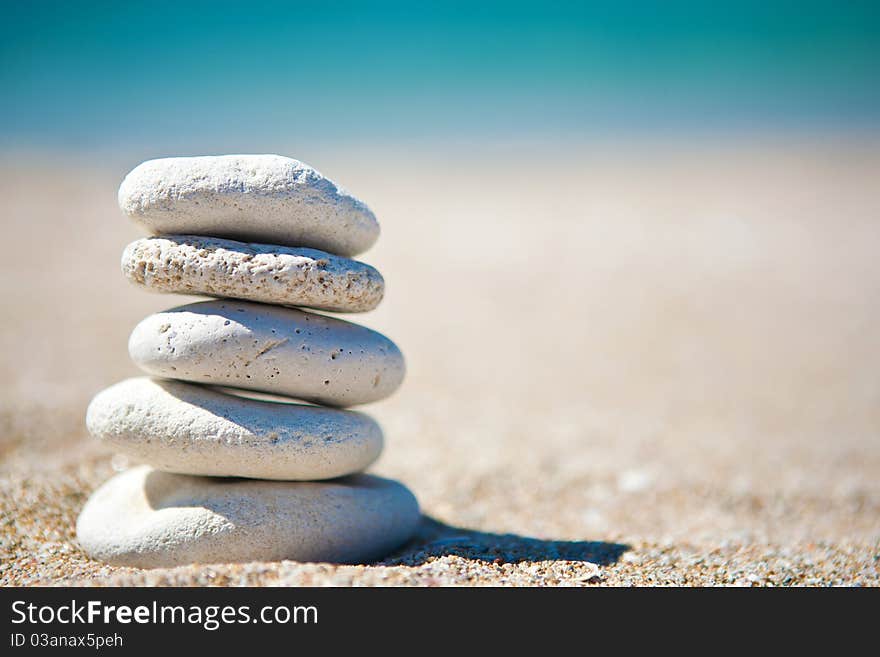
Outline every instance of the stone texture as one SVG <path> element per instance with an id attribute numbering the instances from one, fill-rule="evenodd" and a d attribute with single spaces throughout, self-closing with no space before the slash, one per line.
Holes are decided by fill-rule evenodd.
<path id="1" fill-rule="evenodd" d="M 185 305 L 147 317 L 134 328 L 129 341 L 129 353 L 136 364 L 148 374 L 190 381 L 266 392 L 333 406 L 347 406 L 377 401 L 390 395 L 401 384 L 405 371 L 404 357 L 394 343 L 378 332 L 338 319 L 288 308 L 230 300 L 214 300 Z"/>
<path id="2" fill-rule="evenodd" d="M 369 563 L 409 540 L 421 521 L 418 503 L 409 490 L 397 482 L 368 475 L 357 475 L 328 482 L 280 482 L 220 479 L 171 474 L 140 466 L 119 474 L 100 487 L 87 502 L 77 522 L 77 542 L 90 557 L 112 564 L 147 568 L 202 563 L 296 560 L 342 563 Z"/>
<path id="3" fill-rule="evenodd" d="M 355 255 L 368 249 L 379 236 L 379 224 L 367 206 L 308 165 L 293 159 L 276 155 L 225 155 L 221 156 L 178 157 L 150 160 L 139 165 L 126 176 L 118 191 L 119 206 L 125 214 L 152 234 L 199 234 L 255 242 L 310 247 L 345 256 Z"/>
<path id="4" fill-rule="evenodd" d="M 227 476 L 280 480 L 314 480 L 332 478 L 361 471 L 378 458 L 384 440 L 379 425 L 366 414 L 295 404 L 247 399 L 194 384 L 143 377 L 126 380 L 98 393 L 89 405 L 86 421 L 90 433 L 113 449 L 163 471 L 196 475 Z"/>
<path id="5" fill-rule="evenodd" d="M 313 249 L 246 243 L 223 239 L 188 235 L 140 239 L 128 245 L 122 256 L 122 270 L 128 280 L 154 291 L 205 295 L 292 306 L 302 306 L 337 312 L 363 312 L 371 310 L 379 304 L 384 292 L 384 281 L 378 271 L 366 264 Z"/>

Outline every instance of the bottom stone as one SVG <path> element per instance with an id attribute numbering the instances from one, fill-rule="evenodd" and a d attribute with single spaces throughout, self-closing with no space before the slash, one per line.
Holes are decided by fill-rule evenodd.
<path id="1" fill-rule="evenodd" d="M 398 482 L 362 474 L 324 482 L 290 482 L 210 478 L 164 473 L 142 465 L 117 475 L 96 490 L 84 507 L 77 521 L 77 541 L 90 557 L 112 564 L 146 568 L 179 566 L 186 564 L 284 560 L 365 563 L 381 558 L 413 536 L 421 516 L 414 494 Z"/>

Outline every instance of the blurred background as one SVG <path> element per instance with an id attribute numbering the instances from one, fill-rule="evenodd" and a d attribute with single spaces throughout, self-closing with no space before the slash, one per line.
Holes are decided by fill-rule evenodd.
<path id="1" fill-rule="evenodd" d="M 140 156 L 237 149 L 326 148 L 330 145 L 418 140 L 493 141 L 611 137 L 696 136 L 724 132 L 858 131 L 875 127 L 878 105 L 878 7 L 874 2 L 612 2 L 335 2 L 296 4 L 285 2 L 23 2 L 9 3 L 2 29 L 2 144 L 7 147 L 106 151 Z"/>
<path id="2" fill-rule="evenodd" d="M 369 408 L 387 430 L 387 449 L 376 469 L 411 484 L 429 514 L 453 525 L 542 537 L 698 546 L 852 542 L 861 560 L 845 576 L 876 581 L 876 547 L 880 537 L 880 197 L 880 5 L 874 2 L 368 2 L 152 2 L 15 2 L 6 4 L 0 28 L 0 214 L 5 238 L 0 274 L 4 320 L 0 326 L 0 438 L 5 470 L 49 488 L 66 472 L 72 491 L 87 491 L 111 472 L 110 455 L 85 439 L 82 414 L 92 394 L 137 370 L 127 359 L 126 336 L 142 316 L 188 299 L 152 295 L 127 285 L 117 269 L 122 247 L 140 234 L 116 208 L 115 191 L 126 172 L 145 158 L 239 152 L 275 152 L 307 161 L 369 203 L 380 219 L 384 235 L 362 259 L 381 269 L 389 286 L 381 309 L 356 319 L 397 340 L 408 359 L 409 377 L 396 397 Z"/>
<path id="3" fill-rule="evenodd" d="M 673 132 L 692 136 L 718 131 L 790 132 L 816 129 L 851 132 L 874 127 L 880 102 L 877 33 L 880 11 L 874 2 L 588 2 L 428 2 L 340 2 L 293 4 L 286 2 L 156 2 L 9 2 L 0 34 L 4 99 L 0 115 L 3 145 L 9 148 L 86 149 L 154 155 L 182 151 L 297 148 L 392 140 L 496 141 L 619 135 L 646 137 Z"/>

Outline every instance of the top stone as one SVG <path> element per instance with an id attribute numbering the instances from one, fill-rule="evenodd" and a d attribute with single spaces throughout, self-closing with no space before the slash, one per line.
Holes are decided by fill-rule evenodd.
<path id="1" fill-rule="evenodd" d="M 337 255 L 352 256 L 361 253 L 374 244 L 379 234 L 378 221 L 367 206 L 311 167 L 296 160 L 276 155 L 226 155 L 221 156 L 180 157 L 149 160 L 139 165 L 128 174 L 120 186 L 118 197 L 120 208 L 137 223 L 154 234 L 185 233 L 291 246 L 317 248 Z"/>

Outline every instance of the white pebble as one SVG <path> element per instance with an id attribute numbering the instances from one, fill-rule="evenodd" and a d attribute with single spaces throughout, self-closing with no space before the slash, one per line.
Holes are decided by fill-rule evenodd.
<path id="1" fill-rule="evenodd" d="M 289 403 L 252 400 L 187 383 L 142 377 L 125 380 L 95 395 L 87 411 L 86 424 L 92 436 L 125 455 L 164 471 L 195 475 L 228 476 L 283 480 L 311 480 L 333 478 L 363 470 L 379 456 L 384 440 L 379 424 L 365 414 Z"/>
<path id="2" fill-rule="evenodd" d="M 150 160 L 139 165 L 128 174 L 120 186 L 118 196 L 119 205 L 125 214 L 153 234 L 198 234 L 264 243 L 310 247 L 345 256 L 355 255 L 369 249 L 379 236 L 379 224 L 369 208 L 311 167 L 299 161 L 276 155 L 226 155 L 222 156 L 176 157 Z"/>
<path id="3" fill-rule="evenodd" d="M 382 557 L 408 540 L 414 534 L 420 519 L 419 505 L 410 491 L 400 483 L 368 475 L 357 475 L 327 482 L 279 482 L 242 479 L 232 480 L 169 474 L 142 465 L 115 476 L 93 493 L 77 520 L 77 540 L 87 555 L 113 565 L 149 568 L 196 564 L 291 560 L 365 564 Z"/>
<path id="4" fill-rule="evenodd" d="M 122 256 L 122 271 L 129 281 L 154 291 L 205 295 L 292 306 L 302 306 L 338 312 L 366 312 L 378 306 L 384 292 L 384 280 L 377 270 L 364 263 L 312 249 L 246 243 L 216 238 L 193 236 L 170 236 L 140 239 L 128 245 Z"/>
<path id="5" fill-rule="evenodd" d="M 397 389 L 406 373 L 403 355 L 391 340 L 370 329 L 338 319 L 288 308 L 229 300 L 194 303 L 151 315 L 140 322 L 129 337 L 129 353 L 134 362 L 147 373 L 158 376 L 259 391 L 334 406 L 347 406 L 372 402 L 385 398 Z"/>

